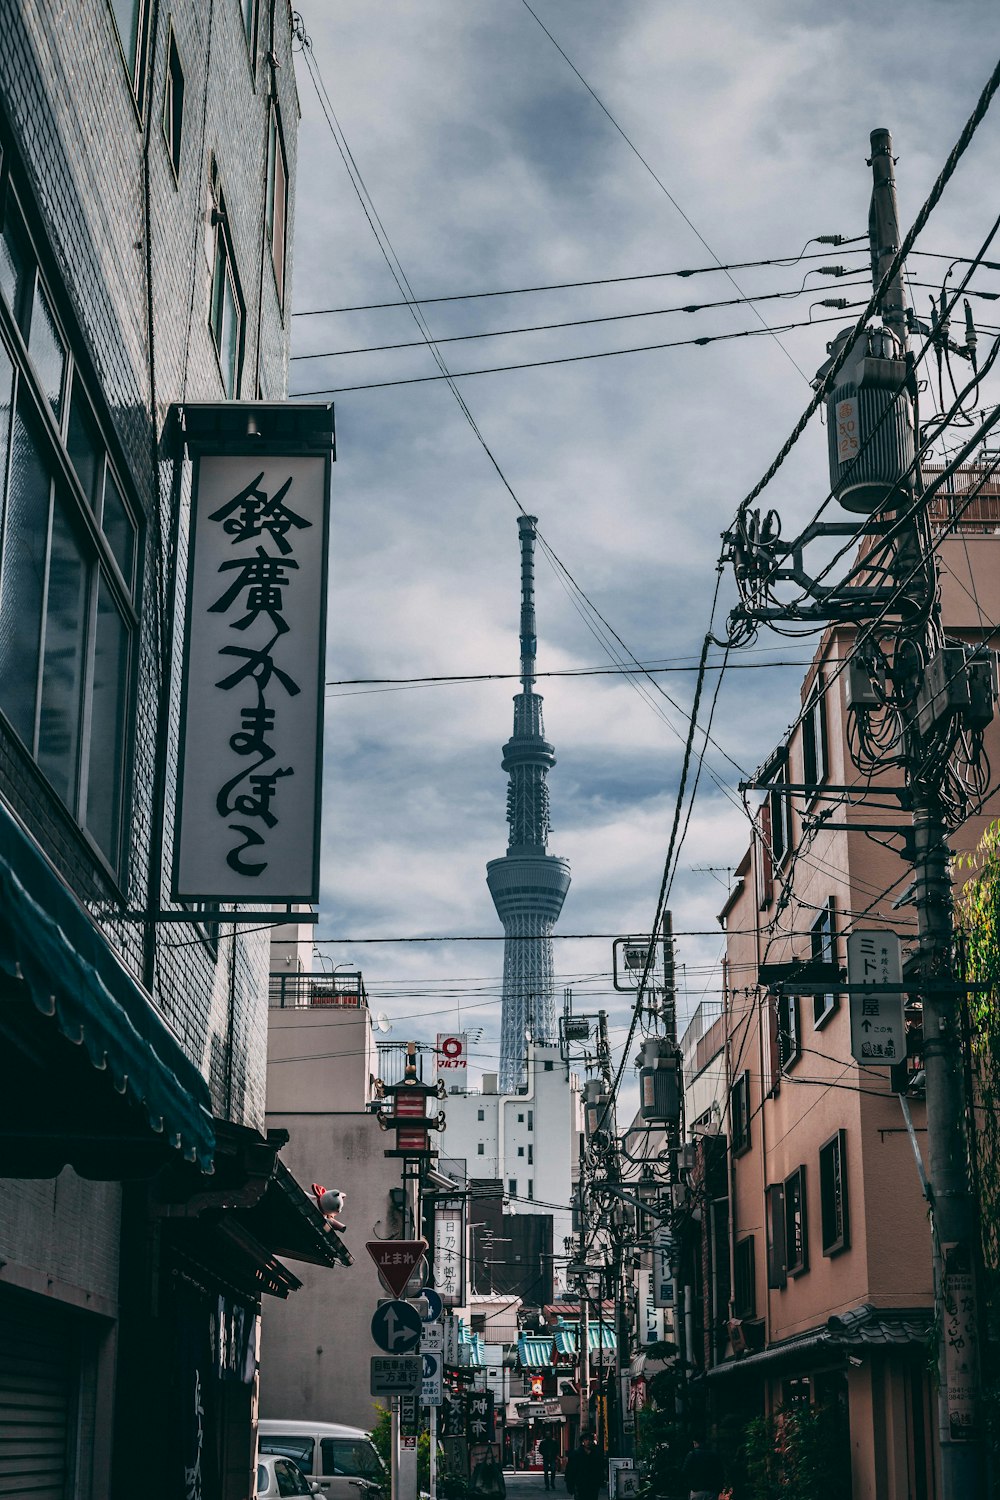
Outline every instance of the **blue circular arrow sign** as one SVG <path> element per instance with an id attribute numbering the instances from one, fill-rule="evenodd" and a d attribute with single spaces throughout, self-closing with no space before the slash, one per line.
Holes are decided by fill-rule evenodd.
<path id="1" fill-rule="evenodd" d="M 406 1302 L 395 1300 L 383 1303 L 378 1307 L 371 1320 L 371 1332 L 373 1340 L 379 1348 L 390 1354 L 403 1355 L 415 1350 L 419 1344 L 422 1330 L 422 1319 L 416 1308 Z"/>

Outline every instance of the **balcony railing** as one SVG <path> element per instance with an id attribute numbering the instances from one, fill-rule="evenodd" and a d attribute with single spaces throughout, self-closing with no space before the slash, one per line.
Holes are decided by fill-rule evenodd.
<path id="1" fill-rule="evenodd" d="M 368 1010 L 367 998 L 360 970 L 309 974 L 277 971 L 269 975 L 269 1005 L 274 1008 L 328 1008 Z"/>
<path id="2" fill-rule="evenodd" d="M 932 497 L 929 506 L 929 517 L 932 527 L 938 528 L 948 525 L 958 525 L 962 531 L 983 534 L 993 534 L 1000 531 L 1000 478 L 991 465 L 987 467 L 963 465 L 950 477 L 945 486 Z M 941 472 L 941 466 L 924 466 L 923 477 L 925 485 L 931 483 Z"/>

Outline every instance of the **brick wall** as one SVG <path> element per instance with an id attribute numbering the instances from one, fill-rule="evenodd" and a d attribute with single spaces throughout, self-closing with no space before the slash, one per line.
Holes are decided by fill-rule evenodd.
<path id="1" fill-rule="evenodd" d="M 182 628 L 183 587 L 172 624 L 161 602 L 171 574 L 170 542 L 177 535 L 177 577 L 183 579 L 190 484 L 168 417 L 172 402 L 224 399 L 225 392 L 208 323 L 212 257 L 210 163 L 215 160 L 225 197 L 245 313 L 241 397 L 277 399 L 285 394 L 289 318 L 280 309 L 264 226 L 266 148 L 272 78 L 283 125 L 289 177 L 289 237 L 293 215 L 297 113 L 288 0 L 260 0 L 255 62 L 246 43 L 241 0 L 151 0 L 143 109 L 136 107 L 108 0 L 0 0 L 0 113 L 11 172 L 27 190 L 25 208 L 79 366 L 104 407 L 99 416 L 146 519 L 126 889 L 118 891 L 15 738 L 0 723 L 0 789 L 95 916 L 137 977 L 151 979 L 156 1002 L 210 1082 L 216 1113 L 259 1128 L 264 1124 L 268 935 L 223 925 L 214 945 L 188 924 L 161 924 L 151 935 L 142 923 L 119 920 L 122 896 L 132 910 L 166 906 L 179 700 L 178 645 Z M 180 170 L 174 175 L 161 125 L 169 31 L 172 26 L 184 74 L 185 98 Z M 153 805 L 161 676 L 166 661 L 174 666 L 169 696 L 168 774 L 163 808 Z"/>

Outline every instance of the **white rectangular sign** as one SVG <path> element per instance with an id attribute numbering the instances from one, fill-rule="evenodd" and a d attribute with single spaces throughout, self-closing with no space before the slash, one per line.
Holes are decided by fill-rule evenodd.
<path id="1" fill-rule="evenodd" d="M 668 1308 L 674 1305 L 676 1298 L 675 1284 L 673 1274 L 674 1240 L 672 1231 L 668 1226 L 662 1225 L 653 1230 L 652 1243 L 652 1299 L 655 1306 L 661 1308 Z"/>
<path id="2" fill-rule="evenodd" d="M 906 1048 L 900 939 L 895 932 L 879 930 L 853 932 L 847 938 L 848 981 L 851 986 L 870 984 L 882 991 L 850 993 L 851 1049 L 854 1059 L 868 1066 L 893 1066 L 905 1060 Z M 899 991 L 885 993 L 884 986 L 900 985 Z"/>
<path id="3" fill-rule="evenodd" d="M 423 1352 L 422 1360 L 421 1404 L 425 1406 L 441 1406 L 443 1399 L 443 1353 Z"/>
<path id="4" fill-rule="evenodd" d="M 464 1305 L 465 1295 L 464 1212 L 462 1208 L 440 1206 L 435 1210 L 434 1231 L 434 1287 L 446 1307 Z"/>
<path id="5" fill-rule="evenodd" d="M 432 1353 L 443 1353 L 444 1345 L 444 1330 L 441 1322 L 424 1322 L 420 1345 L 421 1352 Z"/>
<path id="6" fill-rule="evenodd" d="M 375 1395 L 395 1395 L 418 1394 L 421 1384 L 423 1371 L 421 1356 L 384 1356 L 372 1356 L 370 1367 L 370 1394 Z"/>
<path id="7" fill-rule="evenodd" d="M 464 1088 L 467 1077 L 467 1033 L 452 1033 L 450 1034 L 438 1034 L 436 1048 L 437 1077 Z"/>
<path id="8" fill-rule="evenodd" d="M 189 566 L 182 687 L 182 718 L 173 891 L 174 899 L 244 903 L 309 902 L 318 899 L 318 879 L 330 456 L 241 455 L 204 453 L 196 457 L 189 544 Z"/>

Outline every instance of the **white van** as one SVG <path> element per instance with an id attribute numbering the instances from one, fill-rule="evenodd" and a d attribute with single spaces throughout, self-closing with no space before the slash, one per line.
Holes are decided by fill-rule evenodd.
<path id="1" fill-rule="evenodd" d="M 258 1447 L 260 1453 L 293 1458 L 308 1479 L 318 1482 L 322 1494 L 336 1500 L 377 1500 L 372 1491 L 383 1488 L 388 1496 L 389 1478 L 383 1463 L 366 1430 L 340 1424 L 297 1420 L 261 1419 L 258 1424 Z"/>

